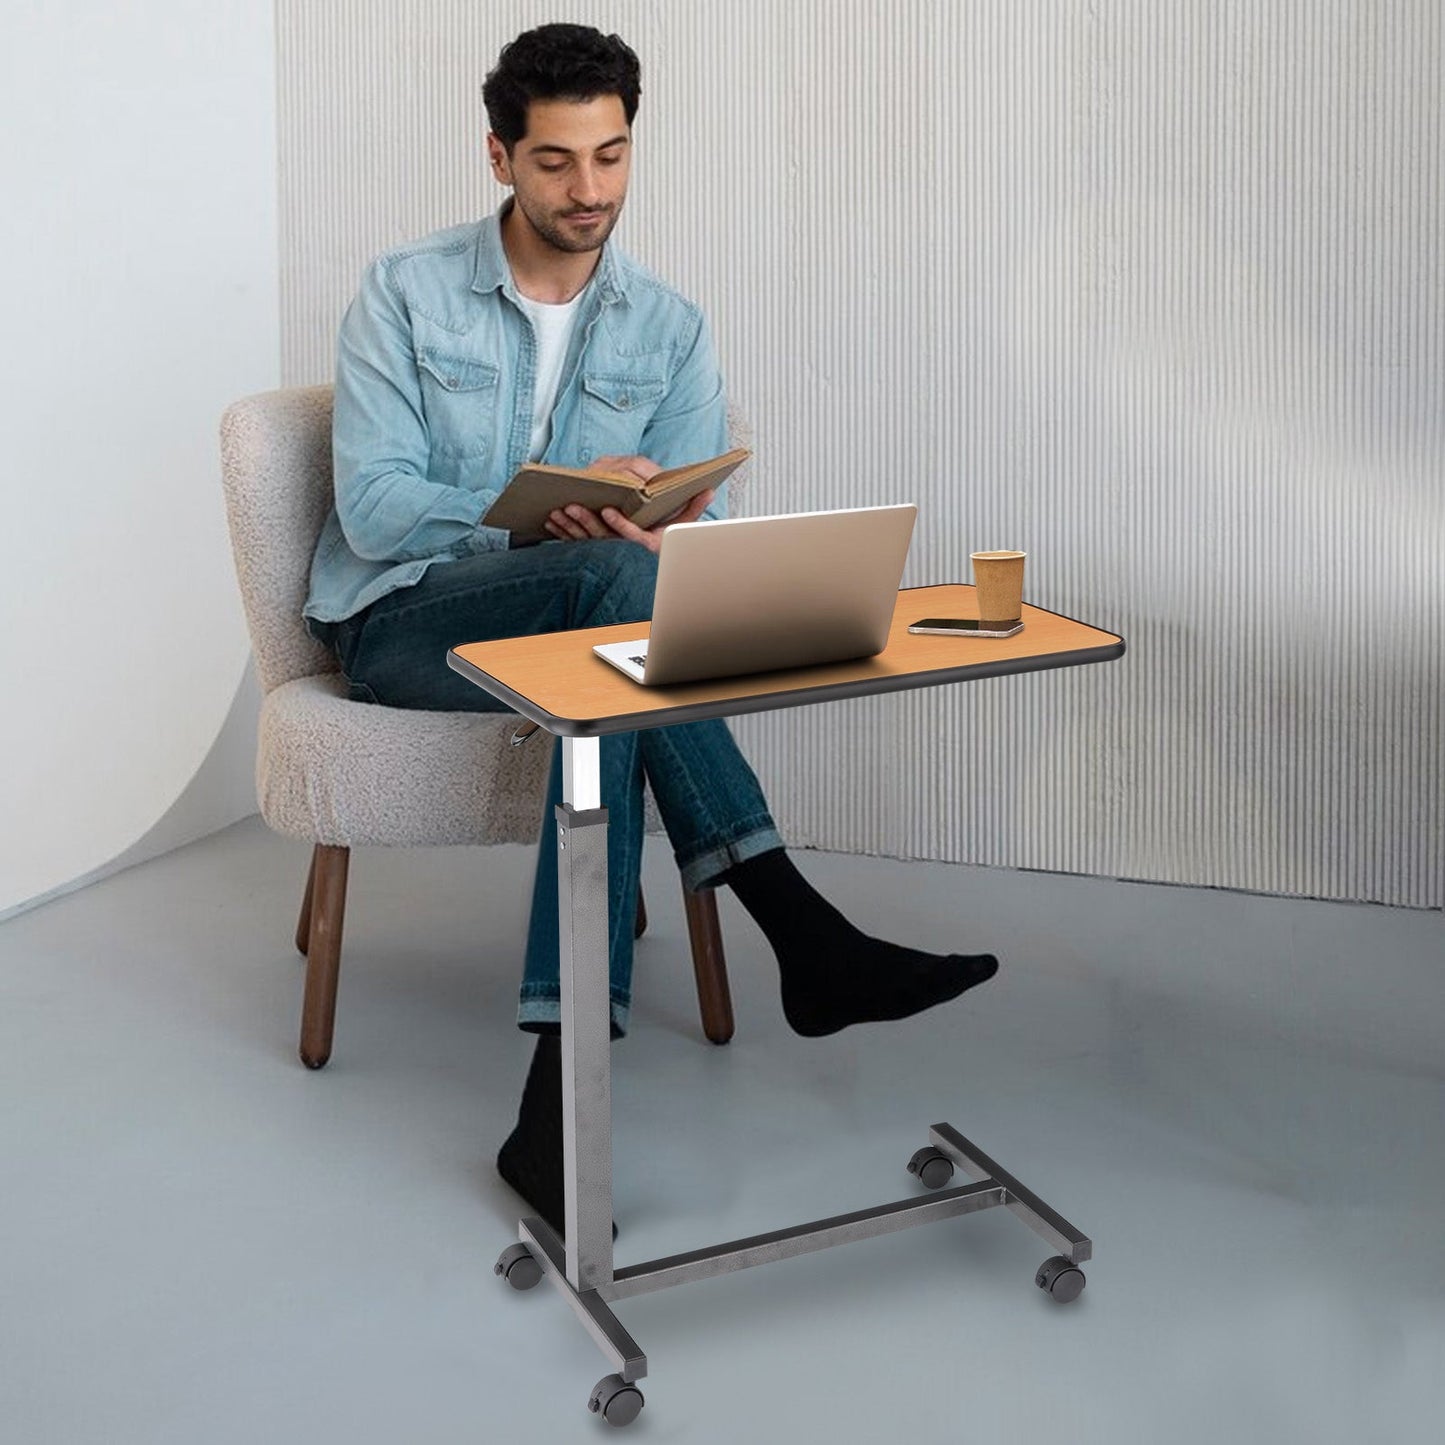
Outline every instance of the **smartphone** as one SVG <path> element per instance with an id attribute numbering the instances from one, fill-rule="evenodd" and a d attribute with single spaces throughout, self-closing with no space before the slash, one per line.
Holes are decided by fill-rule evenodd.
<path id="1" fill-rule="evenodd" d="M 978 619 L 956 618 L 924 618 L 910 625 L 908 631 L 914 634 L 1000 638 L 1010 637 L 1022 631 L 1024 623 L 1020 621 L 1001 627 L 985 629 Z"/>

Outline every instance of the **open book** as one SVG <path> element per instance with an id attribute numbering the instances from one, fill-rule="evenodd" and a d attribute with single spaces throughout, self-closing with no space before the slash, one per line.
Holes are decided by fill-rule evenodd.
<path id="1" fill-rule="evenodd" d="M 545 522 L 552 511 L 576 503 L 597 511 L 612 505 L 640 527 L 649 528 L 678 510 L 701 491 L 719 486 L 751 453 L 741 447 L 708 460 L 662 471 L 645 484 L 632 476 L 591 472 L 539 463 L 526 464 L 511 479 L 481 521 L 483 525 L 510 530 L 519 541 L 546 540 Z"/>

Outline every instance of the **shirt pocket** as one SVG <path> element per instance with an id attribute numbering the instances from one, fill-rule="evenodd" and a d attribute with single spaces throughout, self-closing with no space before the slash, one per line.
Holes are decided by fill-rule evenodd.
<path id="1" fill-rule="evenodd" d="M 416 355 L 430 448 L 436 454 L 475 460 L 486 456 L 496 427 L 496 401 L 499 370 L 495 364 L 439 350 L 429 346 L 419 346 Z"/>
<path id="2" fill-rule="evenodd" d="M 644 430 L 666 394 L 666 382 L 658 377 L 587 373 L 582 377 L 582 441 L 589 463 L 601 456 L 637 454 Z"/>

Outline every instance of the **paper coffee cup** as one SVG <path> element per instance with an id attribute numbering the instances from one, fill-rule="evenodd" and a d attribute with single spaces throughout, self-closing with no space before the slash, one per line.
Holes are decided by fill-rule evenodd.
<path id="1" fill-rule="evenodd" d="M 981 629 L 1001 630 L 1019 625 L 1021 619 L 1024 566 L 1026 554 L 1020 551 L 996 550 L 971 553 Z"/>

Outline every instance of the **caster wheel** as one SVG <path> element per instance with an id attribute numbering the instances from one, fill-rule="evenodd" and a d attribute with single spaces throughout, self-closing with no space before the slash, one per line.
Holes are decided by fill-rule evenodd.
<path id="1" fill-rule="evenodd" d="M 1047 1260 L 1040 1267 L 1035 1277 L 1035 1284 L 1059 1303 L 1068 1303 L 1077 1299 L 1085 1287 L 1086 1279 L 1082 1270 L 1062 1256 L 1054 1256 Z"/>
<path id="2" fill-rule="evenodd" d="M 542 1268 L 525 1244 L 517 1243 L 504 1250 L 494 1266 L 494 1273 L 503 1277 L 512 1288 L 520 1291 L 533 1288 L 542 1279 Z"/>
<path id="3" fill-rule="evenodd" d="M 943 1187 L 953 1178 L 954 1166 L 950 1159 L 931 1145 L 917 1150 L 907 1165 L 908 1172 L 915 1174 L 928 1189 L 937 1189 Z"/>
<path id="4" fill-rule="evenodd" d="M 630 1423 L 636 1419 L 644 1404 L 644 1397 L 636 1385 L 625 1382 L 620 1375 L 615 1374 L 605 1377 L 597 1383 L 588 1402 L 589 1411 L 600 1414 L 611 1425 L 619 1427 Z"/>

